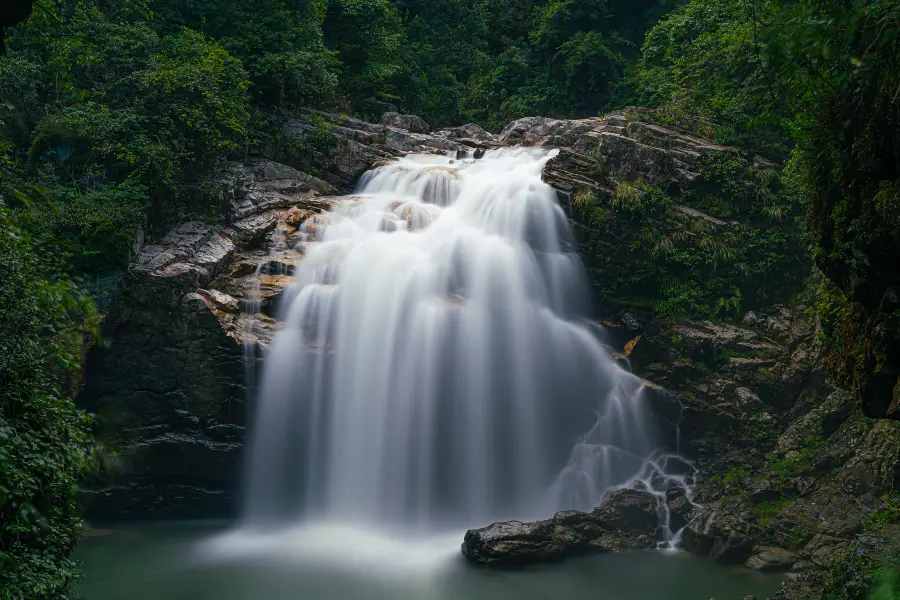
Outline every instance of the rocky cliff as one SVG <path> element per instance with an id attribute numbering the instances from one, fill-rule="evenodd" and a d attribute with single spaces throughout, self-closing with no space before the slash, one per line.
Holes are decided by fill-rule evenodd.
<path id="1" fill-rule="evenodd" d="M 91 482 L 85 497 L 88 518 L 205 517 L 232 514 L 246 423 L 246 355 L 255 356 L 257 348 L 266 346 L 273 322 L 273 300 L 286 285 L 291 262 L 302 259 L 302 235 L 293 235 L 299 222 L 330 204 L 327 195 L 336 191 L 329 184 L 289 167 L 261 159 L 226 165 L 216 179 L 217 192 L 228 209 L 228 222 L 220 224 L 192 221 L 177 225 L 159 240 L 141 246 L 124 284 L 125 295 L 105 321 L 104 345 L 89 356 L 86 384 L 80 398 L 81 405 L 97 414 L 102 443 L 115 454 L 104 472 Z"/>

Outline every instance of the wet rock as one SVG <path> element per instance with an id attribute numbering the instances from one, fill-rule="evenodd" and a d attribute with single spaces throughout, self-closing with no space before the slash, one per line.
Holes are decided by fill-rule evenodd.
<path id="1" fill-rule="evenodd" d="M 842 488 L 854 495 L 859 496 L 868 492 L 884 493 L 900 488 L 900 423 L 886 420 L 879 420 L 874 423 L 868 431 L 864 431 L 864 438 L 837 476 Z"/>
<path id="2" fill-rule="evenodd" d="M 285 204 L 313 212 L 331 204 L 316 194 L 333 189 L 327 184 L 269 160 L 227 164 L 218 182 L 231 210 L 227 225 L 195 221 L 178 224 L 159 240 L 140 247 L 124 281 L 122 298 L 105 322 L 102 347 L 94 349 L 88 357 L 86 383 L 78 401 L 81 406 L 97 414 L 107 447 L 117 452 L 121 473 L 88 483 L 84 511 L 94 519 L 224 517 L 232 514 L 245 422 L 244 341 L 252 348 L 264 347 L 273 330 L 265 316 L 243 314 L 259 264 L 277 260 L 287 272 L 302 255 L 288 249 L 271 258 L 267 246 L 293 228 L 284 222 Z M 261 282 L 257 304 L 272 300 L 289 282 L 272 280 Z M 255 258 L 249 248 L 263 245 Z"/>
<path id="3" fill-rule="evenodd" d="M 628 331 L 633 332 L 639 332 L 642 328 L 642 324 L 634 314 L 630 312 L 624 312 L 620 318 L 621 321 Z"/>
<path id="4" fill-rule="evenodd" d="M 831 567 L 845 555 L 850 546 L 851 541 L 845 539 L 823 534 L 818 534 L 809 543 L 803 551 L 816 566 L 827 569 Z"/>
<path id="5" fill-rule="evenodd" d="M 767 547 L 760 547 L 754 555 L 745 563 L 747 567 L 764 572 L 782 572 L 790 570 L 798 558 L 794 553 L 781 548 Z"/>
<path id="6" fill-rule="evenodd" d="M 602 123 L 601 119 L 593 118 L 578 120 L 561 120 L 543 117 L 525 117 L 510 123 L 499 136 L 499 143 L 504 145 L 547 146 L 574 146 L 583 135 L 593 130 Z"/>
<path id="7" fill-rule="evenodd" d="M 659 525 L 658 500 L 655 496 L 647 492 L 627 488 L 614 491 L 607 494 L 601 507 L 595 508 L 592 514 L 595 520 L 603 527 L 609 530 L 635 534 L 655 535 L 657 529 Z"/>
<path id="8" fill-rule="evenodd" d="M 752 370 L 765 369 L 775 366 L 778 362 L 773 358 L 759 358 L 737 357 L 733 357 L 728 359 L 729 367 L 736 369 Z"/>
<path id="9" fill-rule="evenodd" d="M 759 396 L 754 393 L 746 387 L 737 387 L 734 392 L 738 406 L 744 410 L 748 410 L 760 408 L 763 404 Z"/>
<path id="10" fill-rule="evenodd" d="M 236 312 L 240 309 L 240 304 L 238 300 L 228 295 L 216 290 L 207 290 L 201 289 L 197 292 L 209 301 L 214 308 L 227 312 Z"/>
<path id="11" fill-rule="evenodd" d="M 323 121 L 333 141 L 329 146 L 318 150 L 309 157 L 313 165 L 322 171 L 322 178 L 340 190 L 347 191 L 354 186 L 360 176 L 375 165 L 383 164 L 407 153 L 444 153 L 448 151 L 469 151 L 471 143 L 465 144 L 445 135 L 420 133 L 401 127 L 406 124 L 418 130 L 427 129 L 427 124 L 409 115 L 397 115 L 403 119 L 392 116 L 382 115 L 390 124 L 373 123 L 321 111 L 309 110 L 287 121 L 284 126 L 284 132 L 289 135 L 305 135 L 311 131 L 318 131 Z"/>
<path id="12" fill-rule="evenodd" d="M 719 348 L 742 352 L 754 353 L 779 352 L 779 345 L 761 339 L 755 332 L 722 323 L 713 323 L 709 321 L 699 321 L 685 320 L 678 323 L 671 328 L 672 333 L 680 335 L 686 345 L 690 350 L 693 357 L 702 358 L 714 348 Z"/>
<path id="13" fill-rule="evenodd" d="M 785 495 L 785 491 L 782 486 L 767 479 L 763 479 L 750 482 L 747 488 L 750 498 L 757 504 L 779 500 Z"/>
<path id="14" fill-rule="evenodd" d="M 581 541 L 565 528 L 558 532 L 552 521 L 542 521 L 534 523 L 511 522 L 497 523 L 478 530 L 470 530 L 466 533 L 462 547 L 462 553 L 469 561 L 489 565 L 499 564 L 508 565 L 516 565 L 563 560 L 574 541 L 580 546 Z"/>
<path id="15" fill-rule="evenodd" d="M 103 347 L 93 350 L 88 360 L 86 384 L 79 398 L 79 405 L 99 415 L 97 423 L 103 430 L 106 447 L 117 452 L 118 471 L 100 479 L 88 481 L 83 499 L 85 516 L 100 521 L 142 518 L 196 518 L 223 517 L 233 514 L 245 419 L 242 353 L 236 341 L 225 334 L 206 297 L 189 292 L 173 306 L 168 306 L 151 297 L 141 297 L 141 303 L 126 301 L 124 312 L 107 321 Z"/>
<path id="16" fill-rule="evenodd" d="M 695 515 L 694 507 L 688 498 L 684 489 L 679 487 L 673 487 L 668 490 L 666 494 L 666 504 L 669 511 L 669 528 L 673 534 L 683 529 L 688 523 L 692 521 Z"/>
<path id="17" fill-rule="evenodd" d="M 387 126 L 405 130 L 411 133 L 428 133 L 430 129 L 428 123 L 419 117 L 414 115 L 406 115 L 395 112 L 387 112 L 382 115 L 380 123 Z"/>
<path id="18" fill-rule="evenodd" d="M 589 513 L 577 511 L 563 511 L 556 514 L 553 519 L 531 523 L 523 523 L 515 521 L 496 523 L 484 528 L 471 530 L 466 533 L 461 549 L 464 556 L 472 562 L 487 565 L 518 565 L 561 560 L 574 554 L 605 552 L 629 549 L 646 549 L 654 547 L 658 540 L 659 522 L 657 500 L 651 493 L 634 490 L 619 490 L 609 494 L 602 506 Z"/>

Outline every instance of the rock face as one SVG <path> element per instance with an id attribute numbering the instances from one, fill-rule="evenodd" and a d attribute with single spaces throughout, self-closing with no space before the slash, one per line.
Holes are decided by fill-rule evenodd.
<path id="1" fill-rule="evenodd" d="M 802 307 L 776 306 L 746 314 L 737 325 L 685 319 L 664 325 L 641 313 L 627 313 L 608 322 L 611 343 L 626 353 L 636 374 L 663 385 L 681 402 L 680 451 L 695 462 L 700 474 L 693 492 L 697 503 L 683 533 L 684 549 L 726 563 L 766 571 L 795 571 L 801 576 L 788 580 L 777 598 L 784 600 L 821 596 L 825 586 L 869 588 L 864 573 L 876 563 L 878 553 L 895 533 L 896 525 L 875 523 L 871 515 L 889 505 L 900 484 L 900 427 L 892 421 L 868 419 L 861 411 L 854 395 L 833 385 L 826 377 L 824 351 Z M 848 576 L 848 582 L 833 581 L 834 572 Z"/>
<path id="2" fill-rule="evenodd" d="M 700 159 L 711 153 L 738 153 L 735 149 L 723 146 L 649 122 L 647 110 L 633 108 L 602 117 L 571 121 L 542 118 L 526 118 L 511 123 L 499 137 L 501 143 L 519 143 L 526 145 L 563 147 L 557 157 L 550 161 L 545 172 L 545 178 L 563 193 L 571 193 L 580 188 L 603 189 L 605 176 L 612 174 L 627 180 L 643 179 L 646 183 L 666 188 L 676 187 L 684 189 L 699 181 L 700 174 L 697 164 Z"/>
<path id="3" fill-rule="evenodd" d="M 363 173 L 376 164 L 410 153 L 460 152 L 464 154 L 469 152 L 471 144 L 482 145 L 481 141 L 466 143 L 454 129 L 432 134 L 427 133 L 427 124 L 417 117 L 390 112 L 383 114 L 381 123 L 375 124 L 347 117 L 311 110 L 306 116 L 300 115 L 285 125 L 286 134 L 304 135 L 324 123 L 333 142 L 329 147 L 319 150 L 310 158 L 315 167 L 322 171 L 324 180 L 342 190 L 349 191 Z M 403 128 L 410 125 L 415 131 Z"/>
<path id="4" fill-rule="evenodd" d="M 317 195 L 338 195 L 338 190 L 326 182 L 285 165 L 261 158 L 256 158 L 240 163 L 233 162 L 227 163 L 215 179 L 216 186 L 227 206 L 227 214 L 237 220 L 276 208 L 287 208 L 308 200 Z"/>
<path id="5" fill-rule="evenodd" d="M 287 240 L 296 229 L 286 221 L 292 217 L 311 215 L 330 205 L 330 200 L 317 194 L 333 191 L 328 184 L 284 165 L 265 160 L 228 164 L 217 179 L 219 193 L 230 207 L 227 225 L 188 221 L 177 226 L 159 240 L 141 247 L 125 280 L 125 292 L 116 311 L 107 317 L 102 346 L 89 355 L 86 384 L 78 403 L 97 414 L 104 445 L 119 454 L 102 478 L 91 482 L 84 496 L 86 517 L 96 519 L 215 517 L 231 514 L 245 432 L 245 341 L 253 352 L 267 344 L 274 320 L 262 310 L 289 282 L 278 278 L 302 257 L 302 245 Z M 261 272 L 259 288 L 253 285 Z"/>
<path id="6" fill-rule="evenodd" d="M 467 532 L 461 549 L 464 556 L 474 563 L 496 566 L 512 566 L 562 560 L 568 556 L 587 553 L 598 553 L 630 549 L 646 549 L 655 547 L 661 536 L 659 502 L 657 497 L 647 492 L 623 489 L 608 494 L 602 506 L 589 513 L 574 511 L 559 512 L 552 519 L 528 523 L 514 521 L 497 523 Z"/>
<path id="7" fill-rule="evenodd" d="M 381 124 L 391 127 L 405 130 L 411 133 L 422 134 L 427 134 L 430 130 L 429 125 L 422 119 L 414 115 L 405 115 L 394 112 L 387 112 L 381 116 Z"/>

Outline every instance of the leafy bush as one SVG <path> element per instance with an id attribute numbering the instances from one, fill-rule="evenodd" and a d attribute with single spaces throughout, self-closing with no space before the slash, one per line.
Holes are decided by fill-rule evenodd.
<path id="1" fill-rule="evenodd" d="M 77 388 L 84 341 L 82 324 L 90 314 L 90 303 L 70 284 L 47 270 L 46 261 L 39 261 L 25 232 L 11 219 L 7 211 L 0 206 L 0 329 L 0 600 L 64 597 L 77 573 L 74 563 L 68 557 L 80 528 L 75 502 L 78 480 L 86 468 L 90 446 L 89 418 L 75 407 L 70 396 Z"/>

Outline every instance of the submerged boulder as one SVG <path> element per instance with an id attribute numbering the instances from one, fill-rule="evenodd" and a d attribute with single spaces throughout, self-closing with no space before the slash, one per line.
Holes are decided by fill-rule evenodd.
<path id="1" fill-rule="evenodd" d="M 497 566 L 509 566 L 558 561 L 575 554 L 605 552 L 632 549 L 648 549 L 656 546 L 660 536 L 659 503 L 657 497 L 648 492 L 625 489 L 609 493 L 602 506 L 589 513 L 577 511 L 561 511 L 551 519 L 529 523 L 514 521 L 495 523 L 486 527 L 467 531 L 461 549 L 464 556 L 473 563 Z"/>

